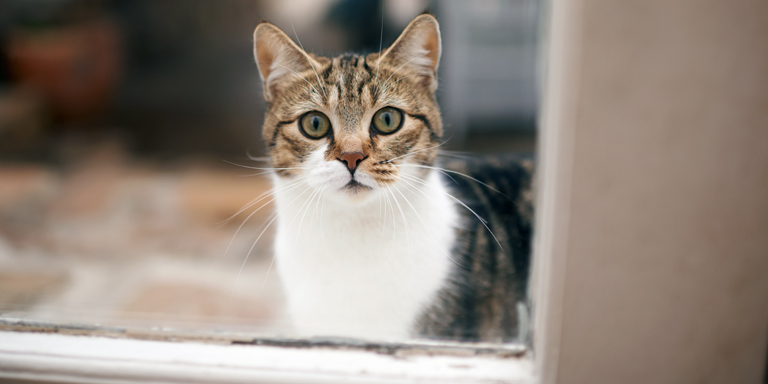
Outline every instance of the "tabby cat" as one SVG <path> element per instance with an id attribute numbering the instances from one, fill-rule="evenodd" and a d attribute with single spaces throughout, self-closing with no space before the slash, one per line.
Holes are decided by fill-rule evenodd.
<path id="1" fill-rule="evenodd" d="M 450 171 L 435 166 L 444 128 L 435 96 L 441 42 L 438 24 L 433 15 L 423 14 L 415 18 L 388 49 L 366 55 L 346 54 L 332 59 L 307 53 L 275 26 L 263 21 L 254 31 L 254 52 L 268 105 L 263 130 L 274 172 L 272 178 L 277 207 L 276 266 L 286 291 L 289 312 L 299 333 L 306 335 L 326 335 L 388 339 L 418 337 L 507 342 L 525 338 L 527 326 L 526 285 L 528 278 L 532 216 L 530 163 L 501 158 L 490 161 L 466 161 L 450 165 Z"/>

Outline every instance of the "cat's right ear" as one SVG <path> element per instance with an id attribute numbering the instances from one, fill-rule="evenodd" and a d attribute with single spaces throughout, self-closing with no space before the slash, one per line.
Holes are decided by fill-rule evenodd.
<path id="1" fill-rule="evenodd" d="M 318 65 L 318 64 L 277 27 L 267 22 L 261 22 L 254 31 L 254 55 L 261 77 L 266 101 L 271 102 L 282 87 L 298 77 L 300 73 Z"/>
<path id="2" fill-rule="evenodd" d="M 438 83 L 436 74 L 441 54 L 441 40 L 438 22 L 433 15 L 426 13 L 418 16 L 413 20 L 409 24 L 393 44 L 381 53 L 379 60 L 389 60 L 397 69 L 407 66 L 421 76 L 428 87 L 433 93 L 437 88 Z"/>

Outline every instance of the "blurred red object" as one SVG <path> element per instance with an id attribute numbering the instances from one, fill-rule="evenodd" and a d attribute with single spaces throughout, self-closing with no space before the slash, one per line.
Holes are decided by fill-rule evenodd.
<path id="1" fill-rule="evenodd" d="M 102 114 L 108 106 L 111 100 L 120 75 L 120 42 L 118 28 L 110 21 L 106 19 L 40 29 L 20 29 L 12 32 L 8 46 L 8 59 L 11 73 L 21 85 L 34 87 L 44 95 L 56 120 L 64 122 L 76 122 L 89 120 Z"/>

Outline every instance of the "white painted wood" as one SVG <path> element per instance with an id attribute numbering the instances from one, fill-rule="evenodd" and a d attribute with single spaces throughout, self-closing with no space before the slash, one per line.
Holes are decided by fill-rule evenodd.
<path id="1" fill-rule="evenodd" d="M 0 332 L 0 378 L 81 383 L 403 383 L 407 382 L 430 383 L 532 383 L 533 362 L 527 358 L 511 358 L 460 356 L 394 356 L 356 350 L 314 349 L 242 345 L 220 345 L 186 342 L 168 342 L 20 332 Z"/>
<path id="2" fill-rule="evenodd" d="M 542 383 L 592 384 L 691 383 L 764 383 L 768 335 L 768 121 L 768 2 L 760 0 L 729 2 L 703 2 L 695 0 L 565 0 L 552 3 L 551 47 L 542 141 L 537 226 L 535 350 Z"/>
<path id="3" fill-rule="evenodd" d="M 562 321 L 562 304 L 566 275 L 568 235 L 569 231 L 574 138 L 575 134 L 574 124 L 576 113 L 576 101 L 578 97 L 578 81 L 580 46 L 580 19 L 573 16 L 580 13 L 581 0 L 552 1 L 549 19 L 549 39 L 545 56 L 544 95 L 539 145 L 538 187 L 533 269 L 530 287 L 534 305 L 534 349 L 537 355 L 536 370 L 542 383 L 556 383 Z"/>

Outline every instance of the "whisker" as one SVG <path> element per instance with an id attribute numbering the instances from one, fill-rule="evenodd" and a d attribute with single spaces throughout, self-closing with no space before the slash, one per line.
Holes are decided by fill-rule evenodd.
<path id="1" fill-rule="evenodd" d="M 420 192 L 426 196 L 431 202 L 437 206 L 439 206 L 439 203 L 433 199 L 430 195 L 421 190 L 419 187 L 412 184 L 405 178 L 403 178 L 399 179 L 411 186 L 416 190 Z M 429 185 L 427 184 L 423 184 L 427 187 L 429 187 Z"/>
<path id="2" fill-rule="evenodd" d="M 379 204 L 379 208 L 378 212 L 379 220 L 379 226 L 382 227 L 383 227 L 382 220 L 383 219 L 382 214 L 382 198 L 380 193 L 379 196 L 379 200 L 378 198 Z"/>
<path id="3" fill-rule="evenodd" d="M 406 236 L 409 248 L 409 253 L 411 250 L 411 244 L 409 232 L 408 222 L 405 217 L 404 213 L 399 203 L 399 202 L 389 186 L 387 186 L 387 189 L 392 196 L 392 197 L 396 204 L 403 220 L 404 225 L 406 233 Z"/>
<path id="4" fill-rule="evenodd" d="M 488 223 L 488 222 L 476 213 L 464 203 L 460 200 L 454 196 L 447 192 L 443 191 L 444 194 L 464 207 L 476 216 L 484 225 Z M 412 181 L 420 182 L 421 183 L 427 185 L 424 181 L 414 177 L 410 177 Z M 410 176 L 408 175 L 401 175 L 404 176 Z M 488 230 L 490 231 L 489 227 Z"/>
<path id="5" fill-rule="evenodd" d="M 416 59 L 417 58 L 411 58 L 413 59 L 409 60 L 396 69 L 384 83 L 380 89 L 384 87 L 392 77 L 396 73 L 402 68 L 406 65 L 412 61 Z M 376 96 L 378 96 L 379 92 L 377 91 L 375 95 Z"/>
<path id="6" fill-rule="evenodd" d="M 382 48 L 383 39 L 384 17 L 384 10 L 382 6 L 381 30 L 380 37 L 380 41 L 379 56 L 377 60 L 377 70 L 376 77 L 373 84 L 376 88 L 374 94 L 374 95 L 378 94 L 378 85 L 377 87 L 380 65 L 381 54 Z"/>
<path id="7" fill-rule="evenodd" d="M 382 92 L 386 91 L 400 81 L 406 78 L 416 76 L 422 76 L 422 74 L 414 74 L 410 75 L 404 76 L 389 84 L 386 88 L 382 90 Z M 436 79 L 441 82 L 442 82 L 442 80 L 438 78 Z"/>
<path id="8" fill-rule="evenodd" d="M 242 263 L 237 276 L 233 284 L 233 290 L 237 284 L 246 263 L 250 255 L 258 242 L 263 235 L 266 231 L 271 225 L 279 216 L 279 214 L 272 219 L 262 231 L 252 245 Z M 274 254 L 273 257 L 262 285 L 262 289 L 263 289 L 275 258 Z M 303 192 L 295 197 L 289 204 L 291 204 L 297 199 L 302 196 L 307 191 L 311 189 L 311 187 L 307 187 Z"/>
<path id="9" fill-rule="evenodd" d="M 320 204 L 320 200 L 324 191 L 327 187 L 328 186 L 324 186 L 320 191 L 320 195 L 318 195 L 318 200 L 315 206 L 315 208 L 311 217 L 310 216 L 310 220 L 314 219 L 316 217 L 318 208 L 319 208 Z"/>
<path id="10" fill-rule="evenodd" d="M 327 187 L 328 186 L 324 186 L 320 191 L 317 197 L 317 201 L 315 204 L 315 208 L 310 219 L 310 221 L 314 220 L 318 213 L 318 209 L 325 203 L 324 197 L 324 193 Z M 322 227 L 322 210 L 321 212 L 320 221 L 321 233 L 321 237 L 324 244 L 326 248 L 326 250 L 330 255 L 327 245 Z"/>
<path id="11" fill-rule="evenodd" d="M 420 74 L 411 74 L 413 75 L 408 75 L 400 78 L 396 80 L 393 84 L 398 82 L 406 78 L 416 76 L 423 76 Z M 444 80 L 438 77 L 435 78 L 441 83 L 445 81 Z"/>
<path id="12" fill-rule="evenodd" d="M 272 160 L 272 158 L 270 157 L 257 157 L 253 156 L 248 152 L 246 152 L 246 155 L 249 160 L 260 162 L 268 162 Z"/>
<path id="13" fill-rule="evenodd" d="M 406 78 L 417 76 L 423 76 L 420 74 L 414 74 L 410 75 L 404 76 L 400 78 L 399 78 L 391 84 L 395 84 L 401 81 Z"/>
<path id="14" fill-rule="evenodd" d="M 319 93 L 316 87 L 309 82 L 305 77 L 299 74 L 299 73 L 288 67 L 277 63 L 271 62 L 269 62 L 269 65 L 277 65 L 286 69 L 298 76 L 305 81 L 308 85 L 314 89 L 316 93 Z M 258 63 L 262 63 L 262 61 L 258 61 Z M 321 87 L 322 89 L 322 84 Z"/>
<path id="15" fill-rule="evenodd" d="M 269 191 L 263 193 L 248 203 L 234 214 L 228 218 L 216 224 L 219 225 L 226 224 L 239 214 L 251 207 L 260 201 L 280 191 L 285 190 L 290 187 L 295 186 L 304 180 L 298 180 L 280 189 L 274 190 L 273 188 Z M 273 199 L 264 204 L 268 204 L 275 199 Z"/>
<path id="16" fill-rule="evenodd" d="M 290 23 L 296 38 L 302 50 L 302 52 L 305 56 L 310 64 L 311 67 L 313 71 L 316 76 L 318 83 L 323 91 L 323 94 L 326 99 L 328 98 L 323 85 L 319 78 L 318 74 L 313 64 L 311 59 L 305 52 L 302 43 L 301 43 L 292 21 L 291 17 L 289 15 L 289 21 Z"/>
<path id="17" fill-rule="evenodd" d="M 253 248 L 262 236 L 271 225 L 280 215 L 276 215 L 267 225 L 262 231 L 254 242 L 246 257 L 241 266 L 237 276 L 234 284 L 236 285 L 241 275 L 243 269 Z M 259 291 L 258 296 L 261 296 L 274 263 L 277 256 L 273 254 L 271 261 L 266 274 Z"/>
<path id="18" fill-rule="evenodd" d="M 447 257 L 453 262 L 459 266 L 468 270 L 472 269 L 460 263 L 452 257 L 451 257 L 450 253 L 440 246 L 440 244 L 435 238 L 432 232 L 423 220 L 414 206 L 410 202 L 404 194 L 397 188 L 394 189 L 402 195 L 405 200 L 409 205 L 412 209 L 434 242 L 436 247 Z M 424 194 L 428 197 L 430 196 L 416 186 L 410 183 L 406 180 L 402 178 L 402 181 L 409 185 L 409 189 L 418 191 Z"/>
<path id="19" fill-rule="evenodd" d="M 235 177 L 241 178 L 252 177 L 261 176 L 267 174 L 273 173 L 275 171 L 271 170 L 267 170 L 260 172 L 251 174 L 239 175 L 238 175 Z"/>
<path id="20" fill-rule="evenodd" d="M 461 159 L 466 160 L 470 160 L 474 158 L 473 156 L 467 155 L 463 155 L 455 153 L 451 153 L 452 151 L 443 150 L 437 155 L 440 157 L 449 157 Z"/>
<path id="21" fill-rule="evenodd" d="M 265 203 L 250 214 L 245 219 L 238 228 L 230 241 L 222 257 L 225 257 L 232 245 L 236 237 L 239 232 L 250 218 L 260 210 L 276 199 L 276 197 Z M 299 185 L 299 182 L 295 182 L 290 188 L 286 189 L 284 187 L 283 191 L 287 191 Z M 259 202 L 258 201 L 254 203 L 243 209 L 234 216 L 247 209 Z M 275 191 L 264 197 L 265 198 L 279 191 Z M 226 220 L 232 220 L 231 219 Z"/>
<path id="22" fill-rule="evenodd" d="M 445 144 L 447 142 L 444 142 L 428 148 L 427 148 L 407 153 L 403 155 L 390 159 L 381 161 L 380 163 L 390 163 L 395 160 L 408 156 L 418 153 L 430 150 L 436 148 L 437 148 Z"/>
<path id="23" fill-rule="evenodd" d="M 267 162 L 272 160 L 272 158 L 270 156 L 258 157 L 253 156 L 250 152 L 250 149 L 247 149 L 246 152 L 246 157 L 251 160 L 256 161 Z"/>
<path id="24" fill-rule="evenodd" d="M 391 215 L 392 215 L 393 227 L 393 236 L 391 245 L 392 249 L 394 249 L 394 245 L 396 241 L 396 221 L 395 217 L 393 204 L 392 204 L 389 196 L 385 192 L 384 194 L 386 201 L 387 205 L 390 209 Z M 385 219 L 386 217 L 386 210 L 385 212 Z"/>
<path id="25" fill-rule="evenodd" d="M 283 170 L 304 169 L 309 169 L 309 167 L 276 167 L 278 168 L 271 167 L 273 168 L 258 167 L 248 166 L 232 162 L 226 160 L 222 160 L 223 162 L 236 166 L 248 169 L 261 170 L 271 171 L 276 170 Z"/>
<path id="26" fill-rule="evenodd" d="M 509 197 L 500 191 L 481 181 L 473 177 L 460 172 L 438 167 L 433 167 L 420 164 L 403 164 L 401 165 L 413 166 L 430 169 L 438 170 L 438 171 L 451 173 L 462 176 L 469 179 L 474 181 L 494 191 L 509 198 Z"/>
<path id="27" fill-rule="evenodd" d="M 443 154 L 453 156 L 461 156 L 461 158 L 471 159 L 476 158 L 474 157 L 472 152 L 465 151 L 451 150 L 447 150 L 447 149 L 440 152 Z"/>
<path id="28" fill-rule="evenodd" d="M 310 197 L 307 204 L 307 208 L 305 209 L 299 224 L 299 226 L 296 232 L 294 247 L 296 247 L 301 232 L 301 228 L 303 224 L 303 221 L 316 196 L 321 192 L 321 189 L 314 191 L 312 195 Z"/>
<path id="29" fill-rule="evenodd" d="M 487 224 L 487 221 L 480 216 L 473 210 L 463 202 L 459 199 L 447 192 L 442 191 L 445 195 L 471 212 L 483 225 L 488 231 L 495 241 L 499 247 L 503 250 L 503 248 L 499 241 L 496 237 L 492 230 L 491 230 Z M 417 178 L 413 178 L 412 180 L 427 184 L 421 180 Z M 408 176 L 403 174 L 402 176 Z"/>
<path id="30" fill-rule="evenodd" d="M 456 184 L 458 185 L 459 184 L 457 180 L 448 173 L 441 169 L 438 169 L 437 172 L 439 172 L 451 180 Z M 400 164 L 400 166 L 414 166 L 419 164 L 411 164 L 403 163 L 405 164 Z"/>
<path id="31" fill-rule="evenodd" d="M 329 248 L 327 244 L 326 238 L 324 234 L 324 225 L 322 224 L 322 220 L 324 216 L 325 203 L 326 199 L 322 198 L 322 203 L 320 215 L 321 219 L 320 225 L 321 235 L 326 251 L 330 254 L 331 253 Z M 325 191 L 325 188 L 322 189 Z"/>

